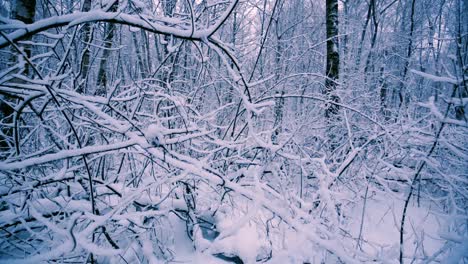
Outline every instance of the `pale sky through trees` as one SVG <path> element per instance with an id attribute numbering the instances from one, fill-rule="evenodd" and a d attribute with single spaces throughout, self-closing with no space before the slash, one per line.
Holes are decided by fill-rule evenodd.
<path id="1" fill-rule="evenodd" d="M 468 263 L 468 1 L 462 0 L 107 0 L 0 0 L 0 263 L 370 263 Z"/>

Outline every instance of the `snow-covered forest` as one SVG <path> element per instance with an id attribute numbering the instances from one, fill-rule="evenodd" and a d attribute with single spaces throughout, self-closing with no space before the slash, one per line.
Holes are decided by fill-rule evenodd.
<path id="1" fill-rule="evenodd" d="M 318 263 L 468 263 L 468 0 L 0 0 L 0 263 Z"/>

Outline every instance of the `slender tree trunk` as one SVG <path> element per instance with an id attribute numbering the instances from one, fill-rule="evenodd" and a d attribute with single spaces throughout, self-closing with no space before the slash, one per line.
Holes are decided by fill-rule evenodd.
<path id="1" fill-rule="evenodd" d="M 461 120 L 467 121 L 466 108 L 466 104 L 462 104 L 464 99 L 468 98 L 468 67 L 466 66 L 468 61 L 468 36 L 465 34 L 463 34 L 468 27 L 467 25 L 468 21 L 468 17 L 464 11 L 467 7 L 468 1 L 463 2 L 458 0 L 457 11 L 457 32 L 456 36 L 457 42 L 457 57 L 458 61 L 459 73 L 460 77 L 458 78 L 460 83 L 457 88 L 458 88 L 457 95 L 460 100 L 460 104 L 455 107 L 455 115 L 456 119 Z"/>
<path id="2" fill-rule="evenodd" d="M 401 108 L 403 104 L 406 99 L 404 98 L 407 96 L 405 90 L 405 82 L 412 53 L 413 38 L 414 26 L 414 20 L 415 6 L 416 0 L 412 0 L 411 5 L 410 23 L 409 40 L 407 50 L 405 66 L 404 67 L 403 72 L 400 89 L 399 90 L 399 109 Z"/>
<path id="3" fill-rule="evenodd" d="M 275 117 L 275 121 L 274 125 L 275 129 L 271 136 L 271 140 L 274 145 L 278 145 L 279 143 L 279 135 L 281 134 L 282 130 L 283 113 L 284 103 L 284 92 L 283 90 L 280 94 L 279 91 L 276 95 L 275 102 L 274 113 Z"/>
<path id="4" fill-rule="evenodd" d="M 87 22 L 83 27 L 82 37 L 84 42 L 84 50 L 82 54 L 80 69 L 80 75 L 81 77 L 78 84 L 77 93 L 82 93 L 86 92 L 83 87 L 86 87 L 86 82 L 89 70 L 90 65 L 90 46 L 89 44 L 92 40 L 92 36 L 91 25 Z M 82 12 L 89 12 L 91 9 L 91 0 L 84 0 L 82 10 Z"/>
<path id="5" fill-rule="evenodd" d="M 144 40 L 138 41 L 138 39 L 136 33 L 132 33 L 132 39 L 134 44 L 135 52 L 137 57 L 137 61 L 138 69 L 136 73 L 136 74 L 139 78 L 143 78 L 146 74 L 145 60 L 144 56 L 143 51 L 144 48 L 142 47 L 141 42 Z"/>
<path id="6" fill-rule="evenodd" d="M 349 4 L 347 0 L 343 1 L 343 15 L 345 19 L 344 20 L 344 31 L 346 34 L 344 35 L 342 44 L 343 48 L 343 59 L 342 57 L 343 64 L 343 68 L 344 68 L 343 72 L 347 72 L 347 69 L 349 69 L 349 37 L 347 33 L 350 29 L 349 16 L 350 18 L 349 11 Z"/>
<path id="7" fill-rule="evenodd" d="M 167 68 L 166 66 L 162 72 L 162 78 L 163 82 L 170 82 L 171 77 L 173 70 L 171 68 L 175 61 L 175 55 L 177 54 L 174 54 L 170 56 L 166 62 Z M 163 8 L 164 16 L 169 17 L 173 17 L 175 11 L 176 3 L 177 5 L 177 0 L 163 0 Z M 164 58 L 169 55 L 172 51 L 171 52 L 168 48 L 169 46 L 174 44 L 172 36 L 165 35 L 163 38 L 164 42 L 162 46 L 163 48 L 163 54 L 162 58 Z"/>
<path id="8" fill-rule="evenodd" d="M 366 60 L 366 66 L 365 64 L 364 74 L 367 79 L 367 74 L 369 71 L 374 54 L 374 50 L 377 42 L 376 43 L 377 38 L 379 25 L 379 21 L 377 19 L 375 4 L 375 0 L 371 0 L 372 13 L 373 29 L 371 43 L 370 50 Z"/>
<path id="9" fill-rule="evenodd" d="M 360 42 L 358 46 L 358 48 L 356 58 L 356 70 L 358 70 L 360 64 L 361 58 L 362 50 L 364 46 L 364 42 L 367 31 L 367 27 L 368 27 L 372 12 L 372 6 L 374 2 L 375 1 L 371 0 L 368 6 L 368 8 L 365 22 L 361 33 Z"/>
<path id="10" fill-rule="evenodd" d="M 274 122 L 274 127 L 275 129 L 271 137 L 272 143 L 278 146 L 279 142 L 279 136 L 282 131 L 284 100 L 283 96 L 284 94 L 284 88 L 281 88 L 281 93 L 277 92 L 275 101 L 274 114 L 275 121 Z M 278 82 L 283 71 L 282 64 L 283 48 L 281 30 L 281 20 L 280 13 L 278 13 L 278 16 L 275 21 L 276 45 L 274 69 L 275 67 L 275 82 Z"/>
<path id="11" fill-rule="evenodd" d="M 107 73 L 107 69 L 108 61 L 110 54 L 110 50 L 112 47 L 112 43 L 114 38 L 115 28 L 115 24 L 111 23 L 108 23 L 106 29 L 104 33 L 104 48 L 101 59 L 98 74 L 97 85 L 95 95 L 102 96 L 106 96 L 107 92 L 108 78 Z M 118 2 L 115 2 L 109 11 L 112 12 L 116 12 L 118 7 Z"/>
<path id="12" fill-rule="evenodd" d="M 326 31 L 327 43 L 326 74 L 327 78 L 325 81 L 325 94 L 330 101 L 337 103 L 339 102 L 339 97 L 335 94 L 336 86 L 336 82 L 339 78 L 339 60 L 338 37 L 338 0 L 326 0 Z M 335 104 L 329 103 L 325 110 L 325 117 L 330 118 L 338 113 L 339 107 Z"/>
<path id="13" fill-rule="evenodd" d="M 383 62 L 380 68 L 379 78 L 380 96 L 380 108 L 385 118 L 385 120 L 389 120 L 390 116 L 390 112 L 389 112 L 387 100 L 388 94 L 388 86 L 386 82 L 384 74 L 385 74 L 385 65 Z M 384 53 L 384 57 L 386 57 L 388 52 L 385 49 Z"/>
<path id="14" fill-rule="evenodd" d="M 142 50 L 143 54 L 144 61 L 145 63 L 146 71 L 148 74 L 151 73 L 152 69 L 151 53 L 149 47 L 149 43 L 148 36 L 146 32 L 140 29 L 141 41 L 143 44 Z"/>
<path id="15" fill-rule="evenodd" d="M 234 49 L 235 49 L 236 43 L 237 25 L 237 13 L 235 10 L 233 13 L 233 22 L 232 27 L 231 44 Z M 233 86 L 230 86 L 229 89 L 227 96 L 227 103 L 231 103 L 232 101 L 234 90 Z M 231 61 L 231 67 L 234 67 L 233 63 Z"/>

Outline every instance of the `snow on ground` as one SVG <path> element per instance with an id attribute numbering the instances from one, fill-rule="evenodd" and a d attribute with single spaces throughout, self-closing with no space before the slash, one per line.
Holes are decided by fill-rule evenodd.
<path id="1" fill-rule="evenodd" d="M 232 228 L 243 218 L 231 216 L 218 219 L 218 230 L 222 235 L 224 231 L 230 232 L 230 235 L 212 242 L 206 241 L 209 245 L 201 252 L 194 249 L 193 242 L 186 236 L 185 223 L 175 217 L 172 219 L 174 231 L 174 259 L 168 263 L 229 263 L 213 256 L 219 252 L 223 252 L 228 256 L 239 256 L 244 263 L 253 263 L 268 255 L 269 243 L 264 233 L 265 225 L 259 225 L 257 221 L 249 221 L 239 227 L 236 231 L 232 233 Z M 360 232 L 363 202 L 356 203 L 352 210 L 353 214 L 345 217 L 345 223 L 341 228 L 349 232 L 342 238 L 350 242 L 352 247 L 390 263 L 398 263 L 401 213 L 403 208 L 404 201 L 397 199 L 392 200 L 381 196 L 375 195 L 367 199 L 363 222 L 362 231 L 359 247 L 356 242 Z M 436 217 L 435 212 L 428 204 L 418 207 L 412 203 L 408 211 L 405 233 L 405 255 L 416 255 L 418 259 L 414 263 L 421 263 L 423 258 L 427 258 L 431 256 L 444 246 L 444 240 L 440 239 L 440 235 L 447 227 L 447 223 Z M 272 256 L 266 263 L 319 263 L 323 258 L 329 263 L 336 263 L 337 259 L 317 248 L 302 234 L 296 232 L 284 224 L 277 221 L 271 224 L 278 230 L 270 230 L 270 238 L 274 248 Z"/>
<path id="2" fill-rule="evenodd" d="M 362 233 L 359 248 L 366 252 L 386 259 L 391 263 L 397 263 L 398 259 L 400 238 L 400 225 L 404 202 L 403 200 L 393 200 L 386 197 L 375 196 L 369 198 L 366 204 L 364 218 L 362 222 Z M 430 256 L 443 246 L 443 241 L 438 239 L 440 231 L 444 228 L 445 223 L 430 213 L 430 208 L 425 205 L 418 207 L 414 204 L 410 202 L 405 228 L 405 253 L 423 257 L 423 255 Z M 357 238 L 361 229 L 361 221 L 362 217 L 363 203 L 360 203 L 355 206 L 354 215 L 350 216 L 353 220 L 348 227 L 353 237 Z"/>

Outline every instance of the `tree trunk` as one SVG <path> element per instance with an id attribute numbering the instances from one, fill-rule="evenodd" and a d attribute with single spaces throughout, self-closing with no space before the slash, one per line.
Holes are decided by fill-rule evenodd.
<path id="1" fill-rule="evenodd" d="M 25 23 L 26 24 L 32 24 L 34 21 L 36 2 L 36 0 L 17 0 L 13 10 L 12 15 L 13 19 L 19 20 Z M 29 58 L 31 55 L 31 46 L 29 45 L 21 45 L 21 47 L 23 47 L 25 53 Z M 29 71 L 29 64 L 28 66 L 26 63 L 24 75 L 28 75 Z M 28 38 L 24 40 L 30 40 L 30 38 Z"/>
<path id="2" fill-rule="evenodd" d="M 335 94 L 336 86 L 336 82 L 339 78 L 339 63 L 338 36 L 338 0 L 326 0 L 326 27 L 327 47 L 327 51 L 326 74 L 327 78 L 325 81 L 325 94 L 332 103 L 328 104 L 325 110 L 325 117 L 330 118 L 338 113 L 339 108 L 335 103 L 339 103 L 339 97 Z"/>
<path id="3" fill-rule="evenodd" d="M 369 24 L 369 20 L 370 21 L 373 8 L 372 6 L 374 3 L 375 2 L 371 0 L 369 4 L 368 3 L 368 8 L 365 22 L 361 33 L 360 42 L 358 46 L 358 49 L 356 57 L 356 70 L 360 69 L 359 68 L 360 63 L 361 59 L 362 50 L 364 46 L 364 42 L 367 31 L 367 28 Z"/>
<path id="4" fill-rule="evenodd" d="M 36 4 L 36 0 L 17 0 L 16 4 L 13 8 L 12 13 L 12 18 L 21 21 L 26 24 L 30 24 L 34 22 L 35 10 Z M 2 98 L 0 98 L 0 120 L 3 120 L 3 123 L 7 124 L 11 124 L 13 120 L 14 109 L 5 101 L 11 100 L 8 96 L 2 95 Z M 3 126 L 1 130 L 0 137 L 0 153 L 7 153 L 10 148 L 8 142 L 8 138 L 13 135 L 13 129 L 5 126 Z M 27 57 L 31 57 L 31 45 L 27 44 L 22 44 L 24 45 L 20 45 L 25 53 Z M 28 76 L 30 66 L 26 63 L 24 67 L 23 75 Z M 29 38 L 24 40 L 30 40 L 30 36 Z"/>
<path id="5" fill-rule="evenodd" d="M 456 36 L 457 40 L 457 52 L 459 72 L 460 85 L 458 87 L 457 95 L 460 100 L 460 104 L 455 107 L 455 115 L 456 119 L 461 120 L 467 121 L 466 108 L 467 110 L 466 104 L 462 103 L 464 99 L 468 98 L 468 67 L 466 66 L 468 61 L 468 38 L 466 34 L 462 34 L 467 30 L 468 17 L 465 12 L 462 11 L 467 9 L 468 0 L 463 3 L 459 0 L 457 7 L 457 21 L 458 19 Z"/>
<path id="6" fill-rule="evenodd" d="M 414 20 L 415 6 L 416 0 L 412 0 L 411 6 L 410 23 L 409 40 L 407 49 L 406 60 L 405 65 L 403 70 L 403 74 L 399 91 L 399 110 L 408 99 L 405 90 L 405 82 L 408 71 L 409 63 L 410 65 L 410 60 L 412 53 L 413 38 L 414 26 Z"/>
<path id="7" fill-rule="evenodd" d="M 106 90 L 108 80 L 107 73 L 107 66 L 108 58 L 110 55 L 110 50 L 112 47 L 112 42 L 114 37 L 115 25 L 114 23 L 108 23 L 104 35 L 104 48 L 99 68 L 98 74 L 97 85 L 95 95 L 102 96 L 106 96 L 107 92 L 107 88 Z M 116 12 L 118 7 L 118 2 L 115 2 L 109 11 L 112 12 Z"/>
<path id="8" fill-rule="evenodd" d="M 89 23 L 85 23 L 82 28 L 83 32 L 82 33 L 83 42 L 85 43 L 84 50 L 82 54 L 80 69 L 80 73 L 81 79 L 78 85 L 76 92 L 79 93 L 85 93 L 84 87 L 86 87 L 86 82 L 89 70 L 90 58 L 90 46 L 89 44 L 92 40 L 92 35 L 91 26 Z M 91 0 L 84 0 L 82 10 L 82 12 L 89 12 L 91 9 Z"/>
<path id="9" fill-rule="evenodd" d="M 275 118 L 274 127 L 275 129 L 271 136 L 272 143 L 275 145 L 279 145 L 279 135 L 281 134 L 282 130 L 283 111 L 284 105 L 284 91 L 281 92 L 276 94 L 274 112 Z"/>

